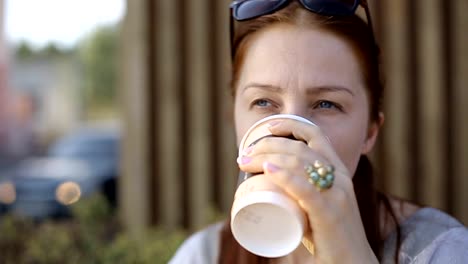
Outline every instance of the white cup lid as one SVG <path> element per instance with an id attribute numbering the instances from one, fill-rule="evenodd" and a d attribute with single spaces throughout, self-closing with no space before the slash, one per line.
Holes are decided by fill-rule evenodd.
<path id="1" fill-rule="evenodd" d="M 274 115 L 268 116 L 254 123 L 247 131 L 241 140 L 239 147 L 239 151 L 238 156 L 241 156 L 246 141 L 250 133 L 260 125 L 266 122 L 276 119 L 291 119 L 303 122 L 304 123 L 316 126 L 314 123 L 300 116 L 289 114 L 278 114 Z"/>

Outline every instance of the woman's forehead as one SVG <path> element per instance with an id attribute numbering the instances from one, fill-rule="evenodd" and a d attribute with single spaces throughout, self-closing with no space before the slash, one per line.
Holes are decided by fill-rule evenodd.
<path id="1" fill-rule="evenodd" d="M 249 43 L 240 76 L 239 85 L 245 85 L 250 82 L 262 83 L 279 86 L 321 86 L 325 85 L 348 86 L 357 86 L 362 83 L 362 75 L 357 58 L 352 49 L 343 39 L 333 34 L 322 30 L 308 29 L 287 25 L 280 25 L 270 27 L 255 34 Z"/>

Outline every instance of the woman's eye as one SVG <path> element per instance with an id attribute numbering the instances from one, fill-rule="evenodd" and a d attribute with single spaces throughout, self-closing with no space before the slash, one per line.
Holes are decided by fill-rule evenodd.
<path id="1" fill-rule="evenodd" d="M 340 107 L 336 104 L 332 102 L 328 101 L 320 101 L 320 103 L 319 101 L 317 105 L 316 103 L 316 108 L 324 109 L 328 109 L 335 108 L 340 109 Z"/>
<path id="2" fill-rule="evenodd" d="M 259 100 L 255 100 L 252 104 L 255 106 L 262 107 L 262 108 L 271 106 L 272 105 L 268 100 L 264 99 L 257 99 Z"/>

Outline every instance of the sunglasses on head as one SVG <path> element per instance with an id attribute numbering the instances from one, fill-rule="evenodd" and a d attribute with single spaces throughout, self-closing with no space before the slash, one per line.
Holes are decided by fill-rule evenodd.
<path id="1" fill-rule="evenodd" d="M 231 50 L 232 58 L 234 55 L 233 43 L 234 33 L 234 20 L 239 21 L 243 21 L 253 19 L 264 15 L 271 14 L 287 6 L 292 0 L 234 0 L 230 6 L 231 11 L 230 14 L 230 30 Z M 363 7 L 365 11 L 368 24 L 372 33 L 373 34 L 369 8 L 366 0 L 296 0 L 306 9 L 317 14 L 329 16 L 345 16 L 354 15 L 359 5 Z M 371 38 L 374 39 L 374 34 Z"/>

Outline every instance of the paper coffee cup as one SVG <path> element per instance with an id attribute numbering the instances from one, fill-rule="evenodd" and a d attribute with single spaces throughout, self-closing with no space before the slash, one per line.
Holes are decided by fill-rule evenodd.
<path id="1" fill-rule="evenodd" d="M 235 238 L 244 248 L 257 255 L 271 258 L 284 256 L 295 250 L 299 245 L 302 239 L 305 226 L 305 219 L 304 214 L 293 200 L 279 190 L 274 186 L 267 186 L 268 181 L 264 175 L 260 175 L 251 178 L 243 182 L 238 188 L 239 192 L 244 192 L 243 196 L 237 196 L 233 205 L 231 223 L 232 234 Z M 258 190 L 250 189 L 257 184 L 261 187 L 266 187 L 266 190 Z"/>
<path id="2" fill-rule="evenodd" d="M 252 175 L 241 173 L 239 181 L 239 185 L 236 191 L 231 213 L 231 229 L 234 237 L 244 248 L 257 255 L 272 258 L 284 256 L 292 252 L 300 245 L 306 226 L 306 219 L 304 213 L 293 199 L 286 194 L 262 173 L 253 177 L 248 177 Z M 292 115 L 273 115 L 265 118 L 255 123 L 247 132 L 241 141 L 239 149 L 239 155 L 242 155 L 243 149 L 260 139 L 271 134 L 267 124 L 274 119 L 294 119 L 311 125 L 315 125 L 308 120 L 298 116 Z"/>

